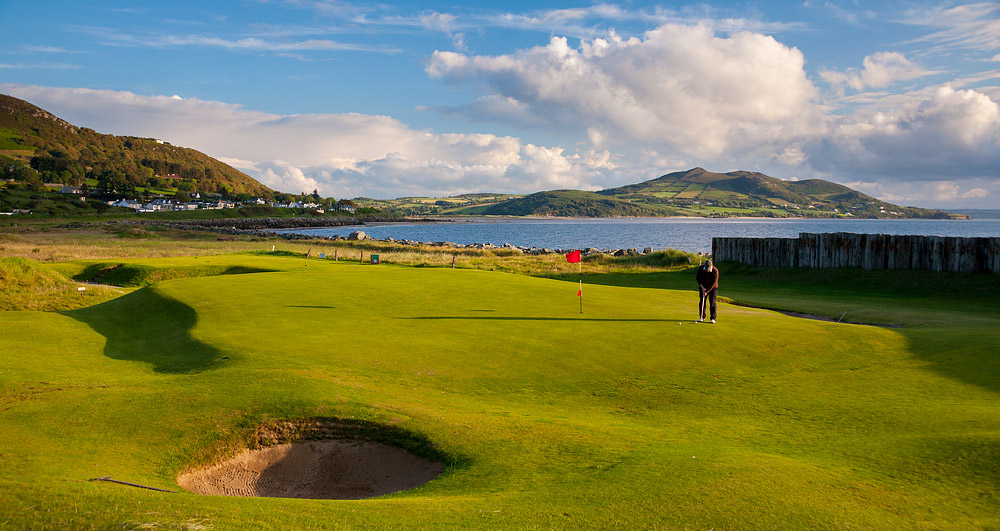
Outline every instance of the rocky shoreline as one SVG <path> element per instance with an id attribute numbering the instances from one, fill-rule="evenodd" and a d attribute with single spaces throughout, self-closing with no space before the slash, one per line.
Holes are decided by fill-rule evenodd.
<path id="1" fill-rule="evenodd" d="M 485 243 L 460 244 L 452 242 L 427 242 L 388 238 L 381 240 L 372 238 L 360 230 L 352 232 L 349 236 L 322 236 L 308 235 L 291 232 L 277 232 L 282 229 L 334 227 L 391 222 L 436 222 L 445 220 L 430 219 L 388 218 L 380 216 L 361 216 L 363 217 L 325 218 L 252 218 L 185 220 L 166 220 L 140 219 L 118 220 L 110 222 L 144 226 L 158 226 L 186 230 L 202 230 L 232 236 L 278 237 L 288 240 L 365 241 L 380 241 L 409 246 L 425 246 L 461 249 L 494 250 L 507 250 L 531 255 L 566 254 L 577 249 L 552 249 L 540 247 L 517 246 L 509 243 L 498 245 L 489 242 Z M 650 254 L 654 252 L 650 246 L 640 250 L 636 248 L 622 249 L 600 249 L 589 247 L 581 250 L 583 255 L 601 254 L 618 257 Z"/>

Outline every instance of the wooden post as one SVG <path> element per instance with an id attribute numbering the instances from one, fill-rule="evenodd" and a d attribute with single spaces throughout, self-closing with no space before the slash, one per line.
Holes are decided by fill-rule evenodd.
<path id="1" fill-rule="evenodd" d="M 363 251 L 361 251 L 360 254 L 359 262 L 362 263 L 363 263 Z"/>
<path id="2" fill-rule="evenodd" d="M 335 261 L 339 261 L 339 250 L 335 249 Z"/>
<path id="3" fill-rule="evenodd" d="M 454 269 L 455 269 L 456 256 L 453 255 L 453 258 L 451 268 Z"/>

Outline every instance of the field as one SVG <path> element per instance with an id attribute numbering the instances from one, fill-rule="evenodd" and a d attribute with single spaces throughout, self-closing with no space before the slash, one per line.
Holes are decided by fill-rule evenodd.
<path id="1" fill-rule="evenodd" d="M 821 321 L 724 303 L 717 325 L 694 324 L 697 300 L 690 269 L 629 262 L 585 262 L 582 315 L 574 266 L 552 259 L 467 253 L 452 270 L 450 254 L 384 248 L 382 265 L 317 259 L 320 244 L 251 241 L 215 242 L 196 235 L 156 234 L 137 240 L 95 231 L 75 236 L 38 231 L 4 236 L 0 255 L 50 260 L 0 270 L 5 287 L 18 278 L 66 278 L 94 271 L 94 264 L 125 263 L 135 285 L 102 295 L 103 303 L 67 311 L 0 311 L 0 529 L 562 528 L 733 529 L 982 529 L 1000 526 L 1000 280 L 985 276 L 845 271 L 768 271 L 723 264 L 722 295 L 739 302 L 891 327 Z M 252 446 L 257 428 L 287 419 L 343 419 L 371 427 L 368 437 L 390 440 L 445 463 L 445 474 L 414 490 L 362 501 L 210 497 L 183 492 L 175 476 Z M 107 477 L 172 491 L 159 492 L 87 479 Z M 344 245 L 340 257 L 363 249 Z"/>

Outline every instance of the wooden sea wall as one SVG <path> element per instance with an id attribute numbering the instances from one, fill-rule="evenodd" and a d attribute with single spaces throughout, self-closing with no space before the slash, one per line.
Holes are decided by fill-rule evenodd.
<path id="1" fill-rule="evenodd" d="M 975 237 L 971 238 L 930 236 L 843 233 L 802 233 L 796 238 L 739 238 L 721 237 L 713 238 L 712 255 L 715 261 L 732 261 L 760 267 L 858 268 L 870 270 L 891 270 L 914 269 L 956 272 L 1000 273 L 1000 237 Z"/>

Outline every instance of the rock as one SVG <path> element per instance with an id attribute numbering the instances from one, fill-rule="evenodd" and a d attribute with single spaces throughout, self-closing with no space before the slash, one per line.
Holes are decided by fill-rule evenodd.
<path id="1" fill-rule="evenodd" d="M 653 253 L 653 249 L 651 247 L 647 247 L 643 249 L 642 254 L 648 255 Z"/>
<path id="2" fill-rule="evenodd" d="M 613 256 L 618 257 L 625 256 L 626 252 L 626 251 L 622 249 L 619 249 L 613 252 Z"/>
<path id="3" fill-rule="evenodd" d="M 348 240 L 362 240 L 360 241 L 371 239 L 365 232 L 361 231 L 354 231 L 349 234 Z"/>

